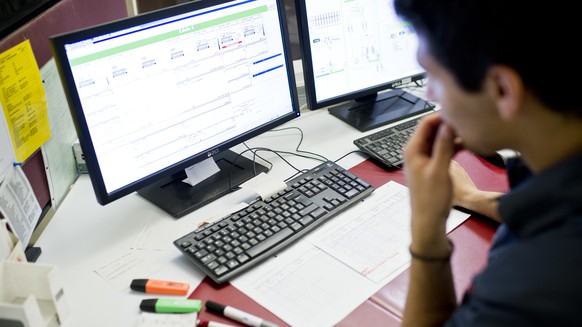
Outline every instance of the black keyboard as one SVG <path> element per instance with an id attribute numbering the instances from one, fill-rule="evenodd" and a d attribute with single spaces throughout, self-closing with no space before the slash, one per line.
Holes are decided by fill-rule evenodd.
<path id="1" fill-rule="evenodd" d="M 376 162 L 386 169 L 391 170 L 398 168 L 402 168 L 403 162 L 403 156 L 402 152 L 403 148 L 415 129 L 422 116 L 411 120 L 403 122 L 394 126 L 389 127 L 353 141 L 353 142 L 361 151 L 366 153 Z"/>
<path id="2" fill-rule="evenodd" d="M 328 161 L 288 181 L 286 189 L 266 199 L 258 199 L 246 208 L 222 218 L 206 226 L 197 229 L 174 241 L 174 245 L 208 276 L 217 283 L 223 283 L 253 267 L 312 231 L 330 219 L 371 194 L 376 188 L 333 162 Z"/>

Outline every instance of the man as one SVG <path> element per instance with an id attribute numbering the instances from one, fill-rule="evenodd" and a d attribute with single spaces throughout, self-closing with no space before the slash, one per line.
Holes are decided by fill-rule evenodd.
<path id="1" fill-rule="evenodd" d="M 403 320 L 403 326 L 582 326 L 582 168 L 582 104 L 579 99 L 578 80 L 582 74 L 580 55 L 570 49 L 571 43 L 579 39 L 578 14 L 570 2 L 527 2 L 491 0 L 395 0 L 396 11 L 414 27 L 419 38 L 418 59 L 428 74 L 427 96 L 441 104 L 441 110 L 422 121 L 405 149 L 405 169 L 411 196 L 412 229 L 410 282 Z M 524 166 L 508 164 L 511 191 L 499 198 L 483 196 L 476 207 L 494 209 L 502 221 L 492 245 L 487 265 L 476 277 L 460 304 L 456 301 L 449 260 L 454 248 L 445 235 L 445 220 L 452 204 L 457 203 L 450 171 L 451 160 L 461 147 L 483 155 L 490 155 L 500 149 L 512 149 L 519 152 Z M 510 166 L 520 168 L 517 178 Z"/>

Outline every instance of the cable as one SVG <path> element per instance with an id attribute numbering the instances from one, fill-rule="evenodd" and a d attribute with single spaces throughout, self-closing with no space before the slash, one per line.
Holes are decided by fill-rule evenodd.
<path id="1" fill-rule="evenodd" d="M 325 156 L 313 152 L 301 150 L 300 149 L 304 136 L 303 131 L 297 127 L 288 127 L 286 128 L 282 128 L 270 130 L 269 132 L 275 132 L 295 129 L 299 131 L 300 135 L 300 139 L 295 149 L 296 152 L 292 152 L 279 150 L 274 150 L 269 148 L 259 147 L 249 147 L 244 141 L 243 144 L 246 148 L 245 150 L 237 154 L 231 166 L 229 177 L 229 189 L 236 190 L 232 185 L 232 176 L 236 160 L 246 152 L 251 152 L 253 155 L 253 172 L 254 176 L 258 175 L 254 164 L 257 157 L 266 162 L 269 166 L 267 171 L 271 170 L 273 166 L 273 163 L 259 155 L 258 152 L 263 151 L 272 152 L 297 172 L 286 179 L 285 182 L 304 172 L 308 171 L 308 169 L 300 169 L 296 167 L 281 155 L 286 154 L 319 161 L 322 162 L 330 161 Z M 367 154 L 360 150 L 355 150 L 347 153 L 335 160 L 336 163 L 351 154 L 358 153 Z"/>
<path id="2" fill-rule="evenodd" d="M 358 149 L 359 150 L 354 150 L 349 152 L 345 154 L 339 158 L 333 161 L 336 163 L 348 156 L 348 155 L 356 153 L 360 153 L 365 155 L 369 158 L 370 158 L 369 154 L 365 152 Z"/>
<path id="3" fill-rule="evenodd" d="M 295 151 L 302 153 L 306 153 L 311 155 L 318 156 L 324 159 L 324 161 L 328 161 L 328 160 L 325 156 L 315 153 L 307 151 L 301 150 L 299 148 L 301 145 L 303 141 L 304 135 L 302 129 L 297 127 L 288 127 L 286 128 L 282 128 L 270 130 L 269 132 L 275 132 L 293 129 L 297 129 L 299 131 L 300 135 L 300 140 L 298 144 L 295 149 Z"/>
<path id="4" fill-rule="evenodd" d="M 261 159 L 266 162 L 269 166 L 268 171 L 270 171 L 273 166 L 273 165 L 271 162 L 264 158 L 259 155 L 256 154 L 256 152 L 253 152 L 253 170 L 255 177 L 257 174 L 256 168 L 255 161 L 256 163 L 255 157 L 257 157 Z M 247 142 L 243 142 L 243 144 L 247 149 L 252 151 L 250 147 L 245 143 Z"/>

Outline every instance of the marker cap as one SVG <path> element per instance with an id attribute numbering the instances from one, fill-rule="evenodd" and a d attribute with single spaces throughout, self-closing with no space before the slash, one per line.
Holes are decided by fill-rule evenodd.
<path id="1" fill-rule="evenodd" d="M 175 295 L 186 295 L 189 289 L 189 284 L 187 283 L 169 281 L 150 279 L 134 279 L 131 283 L 130 288 L 136 291 L 150 293 L 166 294 Z"/>
<path id="2" fill-rule="evenodd" d="M 207 300 L 205 304 L 206 308 L 211 311 L 214 312 L 222 314 L 224 313 L 224 310 L 226 306 L 212 301 L 211 300 Z"/>
<path id="3" fill-rule="evenodd" d="M 145 292 L 146 290 L 146 286 L 148 279 L 135 279 L 131 282 L 130 287 L 131 289 L 136 291 Z"/>

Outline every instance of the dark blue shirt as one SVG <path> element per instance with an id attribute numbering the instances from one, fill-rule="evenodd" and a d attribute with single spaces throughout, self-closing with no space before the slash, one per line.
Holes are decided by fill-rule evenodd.
<path id="1" fill-rule="evenodd" d="M 471 290 L 466 293 L 461 304 L 445 326 L 582 326 L 582 156 L 562 162 L 536 175 L 525 174 L 524 166 L 518 162 L 508 163 L 508 174 L 512 191 L 500 198 L 499 211 L 504 222 L 496 232 L 485 269 L 474 278 Z"/>

